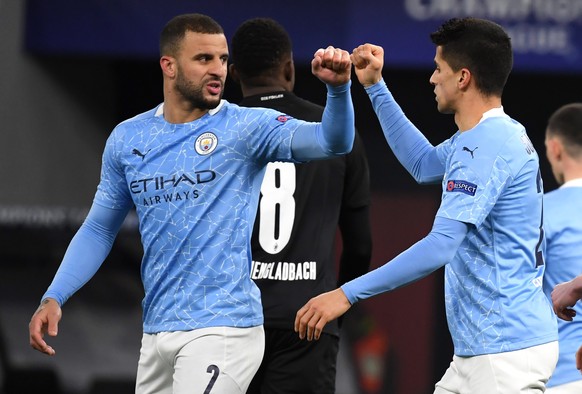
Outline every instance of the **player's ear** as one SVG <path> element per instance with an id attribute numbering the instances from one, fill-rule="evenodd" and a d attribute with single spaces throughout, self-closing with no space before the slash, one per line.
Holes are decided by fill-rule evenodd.
<path id="1" fill-rule="evenodd" d="M 238 84 L 240 84 L 240 78 L 237 70 L 233 63 L 231 63 L 228 68 L 229 75 L 232 80 Z"/>
<path id="2" fill-rule="evenodd" d="M 173 78 L 176 74 L 176 63 L 174 58 L 170 56 L 162 56 L 160 59 L 160 66 L 162 70 L 163 74 L 170 78 Z"/>
<path id="3" fill-rule="evenodd" d="M 564 150 L 564 146 L 562 142 L 559 138 L 553 138 L 552 140 L 553 144 L 554 156 L 556 160 L 561 161 L 563 158 Z"/>
<path id="4" fill-rule="evenodd" d="M 558 138 L 554 137 L 548 137 L 545 142 L 547 154 L 549 156 L 555 161 L 560 161 L 562 158 L 564 148 L 562 142 Z"/>
<path id="5" fill-rule="evenodd" d="M 467 69 L 466 68 L 462 68 L 459 73 L 457 84 L 458 84 L 459 89 L 463 90 L 467 88 L 469 85 L 470 81 L 472 77 L 471 72 Z"/>

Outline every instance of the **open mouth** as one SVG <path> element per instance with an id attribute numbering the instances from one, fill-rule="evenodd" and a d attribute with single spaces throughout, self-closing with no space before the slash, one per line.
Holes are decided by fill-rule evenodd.
<path id="1" fill-rule="evenodd" d="M 218 95 L 221 93 L 222 89 L 222 83 L 219 81 L 212 81 L 207 84 L 207 90 L 213 95 Z"/>

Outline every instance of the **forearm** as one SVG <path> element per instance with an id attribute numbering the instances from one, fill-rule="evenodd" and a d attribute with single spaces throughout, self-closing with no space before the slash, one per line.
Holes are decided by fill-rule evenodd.
<path id="1" fill-rule="evenodd" d="M 377 83 L 365 89 L 368 94 L 381 125 L 386 140 L 400 162 L 415 179 L 418 183 L 431 183 L 441 181 L 444 173 L 444 167 L 438 158 L 436 149 L 405 115 L 400 107 L 396 102 L 382 79 Z"/>
<path id="2" fill-rule="evenodd" d="M 468 231 L 468 225 L 462 222 L 437 217 L 431 232 L 424 238 L 386 264 L 368 273 L 341 286 L 351 304 L 381 293 L 393 290 L 421 279 L 448 263 L 453 257 Z"/>
<path id="3" fill-rule="evenodd" d="M 60 266 L 51 284 L 41 299 L 53 298 L 62 306 L 68 298 L 83 286 L 97 271 L 111 250 L 115 237 L 128 211 L 121 211 L 104 208 L 94 204 L 85 220 L 71 241 L 64 256 Z"/>
<path id="4" fill-rule="evenodd" d="M 293 158 L 299 161 L 306 161 L 325 158 L 338 155 L 342 155 L 350 152 L 352 148 L 355 135 L 354 116 L 354 110 L 350 90 L 351 82 L 337 87 L 327 85 L 327 100 L 321 123 L 307 123 L 299 127 L 295 133 L 292 142 Z"/>

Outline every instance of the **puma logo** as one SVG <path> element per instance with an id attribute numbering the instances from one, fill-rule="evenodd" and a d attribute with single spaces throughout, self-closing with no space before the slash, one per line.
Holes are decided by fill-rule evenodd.
<path id="1" fill-rule="evenodd" d="M 145 154 L 140 152 L 139 150 L 134 148 L 131 153 L 142 158 L 142 160 L 144 160 L 146 155 L 152 150 L 150 148 Z"/>
<path id="2" fill-rule="evenodd" d="M 462 149 L 462 150 L 470 153 L 472 158 L 474 158 L 474 153 L 477 148 L 478 150 L 478 147 L 476 147 L 472 150 L 465 146 Z"/>

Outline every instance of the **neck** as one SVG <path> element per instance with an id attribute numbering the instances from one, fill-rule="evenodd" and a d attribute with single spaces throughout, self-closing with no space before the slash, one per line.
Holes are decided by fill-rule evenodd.
<path id="1" fill-rule="evenodd" d="M 176 124 L 187 123 L 200 118 L 206 114 L 209 110 L 194 107 L 190 101 L 184 99 L 169 91 L 166 91 L 164 97 L 164 104 L 163 115 L 165 120 L 169 123 Z"/>
<path id="2" fill-rule="evenodd" d="M 463 103 L 459 107 L 455 113 L 455 122 L 459 130 L 462 132 L 472 129 L 479 123 L 484 113 L 492 109 L 502 107 L 501 97 L 493 96 L 485 97 L 478 93 L 473 96 L 467 96 Z"/>
<path id="3" fill-rule="evenodd" d="M 576 179 L 582 179 L 582 161 L 572 161 L 568 163 L 567 164 L 564 168 L 564 173 L 563 171 L 564 178 L 564 182 L 567 182 Z"/>
<path id="4" fill-rule="evenodd" d="M 164 119 L 169 123 L 175 124 L 179 124 L 191 122 L 200 118 L 210 111 L 208 109 L 190 108 L 171 106 L 168 102 L 164 101 Z"/>

